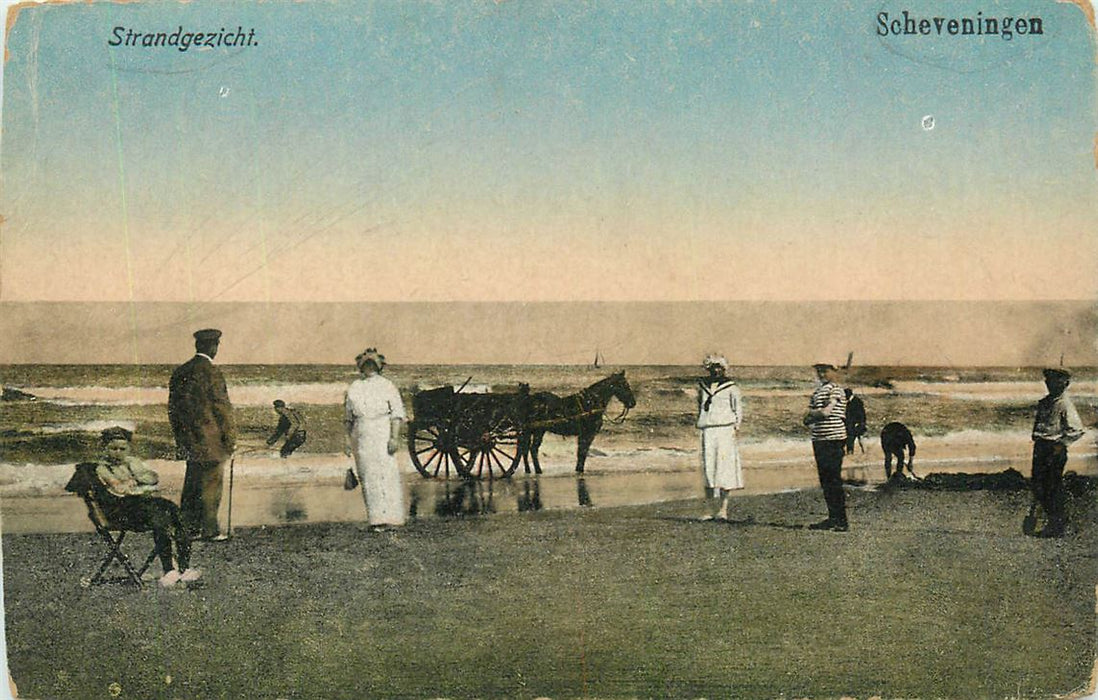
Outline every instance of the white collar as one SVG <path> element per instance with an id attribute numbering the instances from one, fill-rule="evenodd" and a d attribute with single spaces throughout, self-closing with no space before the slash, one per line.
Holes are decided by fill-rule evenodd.
<path id="1" fill-rule="evenodd" d="M 196 356 L 205 358 L 206 359 L 212 363 L 213 363 L 213 358 L 205 354 L 200 352 L 196 352 Z"/>

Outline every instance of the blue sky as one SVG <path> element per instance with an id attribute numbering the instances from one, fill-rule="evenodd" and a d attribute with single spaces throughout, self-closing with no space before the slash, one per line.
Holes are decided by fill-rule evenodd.
<path id="1" fill-rule="evenodd" d="M 906 8 L 878 1 L 815 3 L 436 2 L 170 3 L 48 5 L 23 9 L 9 34 L 0 165 L 5 228 L 0 246 L 0 300 L 210 301 L 557 300 L 1092 298 L 1098 291 L 1094 36 L 1079 8 L 1058 2 L 988 2 L 979 8 L 985 16 L 1042 16 L 1044 36 L 1014 39 L 878 37 L 876 15 Z M 146 31 L 254 29 L 260 45 L 246 49 L 170 50 L 107 46 L 115 25 Z M 920 12 L 962 17 L 976 10 L 970 3 L 932 3 Z M 1056 251 L 1061 268 L 1051 282 L 1040 256 Z"/>

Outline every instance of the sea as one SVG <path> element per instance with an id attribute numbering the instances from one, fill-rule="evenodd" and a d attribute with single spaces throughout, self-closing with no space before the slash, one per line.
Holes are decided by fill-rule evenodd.
<path id="1" fill-rule="evenodd" d="M 575 473 L 575 439 L 549 435 L 541 450 L 542 475 L 528 474 L 522 466 L 508 479 L 422 478 L 406 452 L 399 455 L 411 517 L 490 516 L 495 513 L 560 508 L 608 507 L 699 497 L 703 494 L 695 426 L 698 367 L 666 365 L 392 365 L 384 372 L 399 388 L 414 422 L 414 397 L 424 389 L 450 386 L 464 393 L 515 394 L 520 385 L 565 396 L 623 370 L 637 404 L 630 410 L 613 398 L 582 475 Z M 4 532 L 77 531 L 89 528 L 82 504 L 63 489 L 75 463 L 97 457 L 99 430 L 118 424 L 135 432 L 134 451 L 160 473 L 165 496 L 178 496 L 183 467 L 176 459 L 166 409 L 170 365 L 19 365 L 0 365 L 5 400 L 0 403 L 0 515 Z M 365 507 L 359 492 L 342 490 L 342 476 L 352 460 L 344 454 L 343 393 L 357 373 L 345 365 L 251 365 L 222 365 L 240 437 L 233 465 L 233 526 L 280 526 L 302 522 L 363 520 Z M 886 423 L 899 420 L 909 427 L 917 440 L 916 473 L 982 473 L 1014 469 L 1028 476 L 1029 437 L 1035 404 L 1045 392 L 1039 367 L 885 367 L 857 366 L 842 372 L 842 383 L 864 399 L 870 429 L 844 463 L 844 475 L 854 487 L 872 488 L 884 481 L 883 457 L 877 436 Z M 729 369 L 745 398 L 740 444 L 748 486 L 742 495 L 813 487 L 816 479 L 808 437 L 801 421 L 815 378 L 810 367 L 746 366 Z M 1075 368 L 1069 392 L 1089 433 L 1072 448 L 1068 470 L 1098 475 L 1098 368 Z M 264 445 L 278 421 L 270 402 L 280 398 L 305 413 L 309 440 L 286 460 Z"/>

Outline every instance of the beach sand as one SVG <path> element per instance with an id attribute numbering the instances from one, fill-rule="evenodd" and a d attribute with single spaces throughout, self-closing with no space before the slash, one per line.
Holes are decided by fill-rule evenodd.
<path id="1" fill-rule="evenodd" d="M 95 567 L 103 549 L 91 533 L 6 535 L 3 542 L 10 660 L 13 677 L 27 697 L 97 697 L 115 683 L 126 697 L 740 697 L 869 698 L 1076 697 L 1086 685 L 1094 660 L 1095 517 L 1093 492 L 1071 498 L 1072 530 L 1062 541 L 1023 537 L 1020 525 L 1029 497 L 1025 491 L 847 490 L 852 531 L 840 534 L 801 529 L 825 513 L 818 489 L 744 497 L 734 502 L 730 525 L 699 520 L 710 509 L 698 497 L 640 506 L 531 511 L 415 520 L 398 532 L 370 534 L 362 522 L 240 528 L 229 542 L 196 550 L 193 563 L 206 571 L 197 589 L 128 591 L 115 585 L 81 589 L 78 578 Z M 135 535 L 129 545 L 135 553 L 147 540 Z"/>

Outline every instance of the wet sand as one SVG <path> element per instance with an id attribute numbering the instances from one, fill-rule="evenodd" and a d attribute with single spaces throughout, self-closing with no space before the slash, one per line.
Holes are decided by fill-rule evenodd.
<path id="1" fill-rule="evenodd" d="M 417 518 L 579 508 L 601 508 L 654 503 L 702 497 L 703 485 L 696 450 L 648 448 L 593 450 L 584 475 L 574 474 L 574 442 L 550 436 L 542 448 L 543 475 L 525 475 L 521 466 L 511 479 L 485 480 L 463 485 L 460 480 L 423 479 L 412 467 L 406 453 L 399 453 L 410 517 Z M 365 509 L 360 490 L 346 491 L 342 488 L 343 474 L 353 460 L 343 455 L 306 454 L 283 460 L 267 452 L 239 452 L 233 467 L 233 527 L 319 522 L 353 522 L 365 520 Z M 62 489 L 73 471 L 70 465 L 0 465 L 0 525 L 5 533 L 77 532 L 90 530 L 83 502 Z M 994 473 L 1010 468 L 1029 476 L 1030 441 L 1025 434 L 1003 434 L 988 442 L 986 433 L 971 432 L 921 440 L 915 463 L 916 473 Z M 770 440 L 742 445 L 747 487 L 735 495 L 740 497 L 817 487 L 817 479 L 808 441 Z M 884 482 L 883 461 L 878 445 L 865 441 L 865 450 L 846 457 L 843 476 L 870 487 Z M 178 502 L 185 467 L 181 462 L 153 460 L 148 464 L 159 472 L 164 495 Z M 1098 458 L 1090 442 L 1074 447 L 1067 469 L 1086 475 L 1098 475 Z M 222 522 L 227 521 L 228 495 L 222 503 Z"/>

